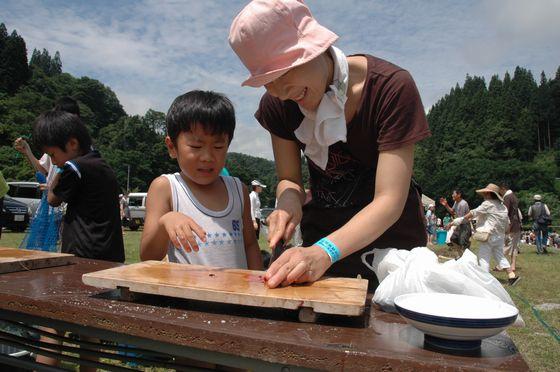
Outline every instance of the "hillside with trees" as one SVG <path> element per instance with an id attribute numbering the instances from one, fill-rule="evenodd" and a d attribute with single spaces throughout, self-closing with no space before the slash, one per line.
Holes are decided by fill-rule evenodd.
<path id="1" fill-rule="evenodd" d="M 487 85 L 483 77 L 467 76 L 463 86 L 456 86 L 430 109 L 428 116 L 432 137 L 422 142 L 417 149 L 415 173 L 426 194 L 436 199 L 442 196 L 449 196 L 454 187 L 461 188 L 472 207 L 480 204 L 481 200 L 475 193 L 475 189 L 483 187 L 490 182 L 506 181 L 519 194 L 522 208 L 525 212 L 532 201 L 532 194 L 541 193 L 555 216 L 555 224 L 559 223 L 560 163 L 560 67 L 552 80 L 541 73 L 538 85 L 530 71 L 517 66 L 512 77 L 507 71 L 502 79 L 494 75 Z"/>
<path id="2" fill-rule="evenodd" d="M 32 179 L 34 174 L 25 159 L 11 147 L 13 142 L 19 136 L 30 137 L 34 120 L 41 113 L 52 108 L 55 101 L 62 96 L 71 96 L 79 102 L 81 114 L 94 138 L 97 139 L 103 129 L 128 117 L 114 92 L 99 81 L 86 77 L 77 78 L 62 72 L 62 63 L 58 51 L 52 58 L 47 50 L 40 52 L 34 49 L 31 59 L 27 62 L 27 51 L 25 42 L 14 30 L 9 36 L 4 24 L 0 24 L 0 162 L 4 174 L 7 179 L 27 180 Z"/>
<path id="3" fill-rule="evenodd" d="M 538 84 L 530 71 L 518 66 L 511 77 L 508 72 L 501 78 L 493 76 L 487 85 L 483 77 L 467 76 L 462 87 L 458 84 L 429 110 L 428 118 L 433 136 L 418 145 L 415 166 L 415 175 L 422 186 L 425 194 L 436 199 L 440 196 L 449 196 L 453 187 L 461 187 L 472 207 L 482 202 L 473 191 L 491 182 L 508 181 L 521 198 L 522 208 L 526 210 L 534 193 L 541 193 L 553 212 L 555 224 L 560 223 L 560 165 L 560 68 L 554 78 L 548 78 L 542 73 Z M 115 171 L 122 190 L 126 191 L 128 181 L 130 191 L 146 191 L 151 181 L 160 174 L 177 171 L 177 164 L 169 158 L 164 143 L 165 113 L 149 110 L 143 116 L 126 114 L 115 93 L 101 82 L 87 77 L 75 77 L 63 71 L 62 56 L 56 51 L 52 57 L 48 50 L 34 50 L 29 61 L 24 39 L 14 30 L 9 34 L 4 24 L 0 24 L 0 166 L 7 180 L 33 180 L 34 173 L 26 160 L 13 149 L 12 143 L 19 136 L 30 136 L 34 120 L 41 112 L 51 109 L 55 100 L 62 96 L 71 96 L 79 102 L 81 113 L 94 139 L 94 143 Z M 273 161 L 243 154 L 229 153 L 226 163 L 229 172 L 249 185 L 252 179 L 257 179 L 269 186 L 261 196 L 262 206 L 274 206 L 274 193 L 277 180 Z M 307 186 L 308 174 L 304 158 L 303 174 Z M 40 155 L 38 149 L 34 149 L 36 156 Z"/>

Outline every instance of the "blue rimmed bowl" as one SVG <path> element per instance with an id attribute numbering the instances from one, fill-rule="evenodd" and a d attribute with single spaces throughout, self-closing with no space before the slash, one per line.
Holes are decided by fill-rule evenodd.
<path id="1" fill-rule="evenodd" d="M 394 303 L 399 314 L 410 324 L 425 334 L 425 342 L 430 345 L 441 348 L 463 350 L 475 349 L 480 347 L 482 339 L 496 335 L 515 322 L 519 311 L 513 306 L 499 301 L 478 297 L 463 295 L 440 293 L 417 293 L 403 295 L 396 297 Z"/>

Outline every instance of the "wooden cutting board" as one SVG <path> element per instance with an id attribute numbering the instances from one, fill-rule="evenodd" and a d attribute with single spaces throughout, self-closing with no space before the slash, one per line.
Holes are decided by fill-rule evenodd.
<path id="1" fill-rule="evenodd" d="M 41 268 L 66 265 L 71 263 L 73 255 L 69 254 L 31 250 L 4 247 L 0 247 L 0 274 L 5 273 L 37 269 Z"/>
<path id="2" fill-rule="evenodd" d="M 368 281 L 363 279 L 341 278 L 325 278 L 309 284 L 270 289 L 263 283 L 264 272 L 238 269 L 229 269 L 155 261 L 147 261 L 86 274 L 81 278 L 86 285 L 105 288 L 128 288 L 130 292 L 135 292 L 206 301 L 253 306 L 291 309 L 310 308 L 317 313 L 336 314 L 354 316 L 361 315 L 364 311 Z"/>

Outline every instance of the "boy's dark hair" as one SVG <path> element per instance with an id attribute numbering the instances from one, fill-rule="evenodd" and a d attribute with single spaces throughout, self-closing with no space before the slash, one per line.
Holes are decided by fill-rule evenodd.
<path id="1" fill-rule="evenodd" d="M 200 124 L 206 133 L 212 135 L 226 134 L 229 139 L 229 144 L 232 141 L 235 127 L 235 111 L 232 103 L 225 95 L 211 91 L 206 91 L 194 90 L 177 97 L 173 102 L 168 111 L 166 118 L 167 134 L 175 144 L 177 138 L 182 131 L 188 132 L 192 131 L 194 125 Z"/>
<path id="2" fill-rule="evenodd" d="M 53 106 L 53 111 L 56 110 L 68 112 L 74 114 L 78 116 L 80 116 L 80 111 L 79 106 L 77 101 L 71 97 L 67 96 L 63 96 L 58 99 L 55 103 L 54 108 Z"/>
<path id="3" fill-rule="evenodd" d="M 71 138 L 76 138 L 80 145 L 80 149 L 85 153 L 89 151 L 92 141 L 87 129 L 82 120 L 77 115 L 62 111 L 57 110 L 44 112 L 36 120 L 33 129 L 33 139 L 35 144 L 40 150 L 47 146 L 55 146 L 65 151 L 66 145 Z"/>

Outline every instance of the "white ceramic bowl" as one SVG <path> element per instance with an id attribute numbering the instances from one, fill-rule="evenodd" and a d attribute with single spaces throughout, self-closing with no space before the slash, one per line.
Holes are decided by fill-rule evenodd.
<path id="1" fill-rule="evenodd" d="M 395 306 L 400 315 L 410 324 L 429 336 L 445 340 L 468 341 L 478 341 L 479 346 L 482 339 L 496 335 L 513 323 L 517 317 L 518 311 L 514 306 L 498 301 L 472 296 L 441 293 L 417 293 L 398 296 L 395 300 Z"/>

